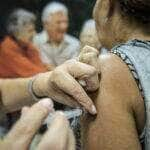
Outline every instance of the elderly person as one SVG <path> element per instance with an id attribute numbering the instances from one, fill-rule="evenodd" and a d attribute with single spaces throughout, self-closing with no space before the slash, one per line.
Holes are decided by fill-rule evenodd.
<path id="1" fill-rule="evenodd" d="M 97 1 L 94 11 L 94 17 L 96 21 L 97 31 L 101 44 L 111 50 L 111 53 L 99 56 L 99 67 L 101 71 L 101 79 L 99 91 L 93 99 L 97 109 L 97 115 L 95 118 L 89 117 L 84 117 L 83 120 L 82 136 L 83 144 L 83 148 L 87 150 L 100 150 L 98 149 L 107 150 L 139 150 L 143 149 L 148 150 L 150 149 L 150 109 L 150 70 L 149 66 L 150 60 L 150 31 L 150 0 L 98 0 Z"/>
<path id="2" fill-rule="evenodd" d="M 93 47 L 97 49 L 100 49 L 101 45 L 98 39 L 96 28 L 95 23 L 96 22 L 92 19 L 88 20 L 83 24 L 83 25 L 80 35 L 81 49 L 85 46 L 88 45 Z"/>
<path id="3" fill-rule="evenodd" d="M 4 38 L 2 42 L 1 40 L 0 47 L 1 45 L 0 54 L 0 78 L 13 78 L 26 77 L 30 77 L 39 73 L 48 71 L 47 67 L 43 64 L 40 58 L 38 51 L 33 45 L 31 41 L 36 31 L 35 30 L 35 20 L 36 18 L 34 14 L 26 10 L 22 9 L 15 9 L 9 16 L 8 18 L 6 27 L 9 35 L 5 37 Z M 16 111 L 18 112 L 9 113 L 7 114 L 7 118 L 5 115 L 0 117 L 0 136 L 3 136 L 12 125 L 17 119 L 19 117 L 20 113 L 20 112 Z"/>
<path id="4" fill-rule="evenodd" d="M 81 51 L 84 47 L 85 46 L 87 45 L 93 47 L 98 50 L 99 50 L 101 54 L 107 53 L 109 51 L 105 48 L 100 46 L 102 45 L 101 44 L 98 38 L 97 32 L 96 29 L 95 21 L 92 19 L 88 20 L 84 23 L 84 24 L 81 31 L 80 35 L 81 49 Z"/>
<path id="5" fill-rule="evenodd" d="M 68 28 L 68 11 L 66 7 L 62 4 L 58 2 L 51 2 L 53 3 L 49 3 L 44 9 L 42 15 L 42 19 L 44 30 L 36 36 L 35 35 L 34 42 L 40 50 L 41 56 L 43 62 L 48 64 L 52 64 L 55 66 L 57 66 L 61 64 L 67 60 L 73 58 L 77 56 L 80 48 L 80 45 L 78 40 L 70 35 L 69 35 L 66 33 Z"/>
<path id="6" fill-rule="evenodd" d="M 0 44 L 1 48 L 0 55 L 0 77 L 3 78 L 8 78 L 25 77 L 29 77 L 41 72 L 46 72 L 47 70 L 46 66 L 43 64 L 40 58 L 38 51 L 33 45 L 31 41 L 36 31 L 35 30 L 35 15 L 32 13 L 26 10 L 22 9 L 15 9 L 9 16 L 7 22 L 6 28 L 9 35 L 4 38 L 1 42 Z"/>
<path id="7" fill-rule="evenodd" d="M 35 102 L 40 101 L 34 105 L 30 108 L 25 107 L 22 111 L 22 116 L 20 120 L 8 134 L 0 143 L 0 149 L 6 150 L 11 148 L 12 150 L 19 149 L 28 149 L 32 139 L 38 129 L 48 114 L 49 113 L 54 111 L 52 102 L 48 99 L 46 99 L 39 101 L 42 97 L 48 97 L 52 98 L 58 102 L 69 105 L 73 107 L 80 106 L 80 105 L 84 106 L 86 110 L 92 114 L 96 114 L 96 109 L 91 100 L 85 92 L 81 86 L 76 80 L 84 82 L 84 88 L 89 91 L 94 91 L 99 87 L 98 80 L 98 73 L 94 67 L 79 62 L 75 60 L 71 60 L 58 67 L 53 71 L 41 74 L 33 78 L 6 79 L 0 80 L 1 111 L 8 112 L 19 109 L 25 105 L 30 105 Z M 65 149 L 72 150 L 75 148 L 74 145 L 75 143 L 74 138 L 67 121 L 65 117 L 62 113 L 54 113 L 53 121 L 50 125 L 49 129 L 43 137 L 37 148 L 38 150 L 47 149 L 56 149 L 61 150 Z M 97 55 L 95 52 L 93 56 Z"/>

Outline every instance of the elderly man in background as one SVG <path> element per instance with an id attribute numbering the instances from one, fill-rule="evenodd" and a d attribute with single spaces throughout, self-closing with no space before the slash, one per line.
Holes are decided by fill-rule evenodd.
<path id="1" fill-rule="evenodd" d="M 67 60 L 73 58 L 77 56 L 79 51 L 80 47 L 79 41 L 75 38 L 71 36 L 66 33 L 68 28 L 68 12 L 67 8 L 63 4 L 56 2 L 52 2 L 45 7 L 42 14 L 42 20 L 44 29 L 42 32 L 35 36 L 34 41 L 35 44 L 39 47 L 41 55 L 42 61 L 45 63 L 52 64 L 55 66 L 57 66 L 61 64 Z"/>

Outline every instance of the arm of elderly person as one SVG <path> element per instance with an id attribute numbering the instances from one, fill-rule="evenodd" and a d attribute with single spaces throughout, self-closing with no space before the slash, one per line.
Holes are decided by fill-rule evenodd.
<path id="1" fill-rule="evenodd" d="M 83 145 L 84 149 L 89 150 L 95 150 L 104 149 L 106 150 L 111 149 L 126 150 L 124 149 L 140 150 L 141 146 L 139 140 L 139 136 L 142 131 L 145 121 L 145 112 L 143 99 L 134 79 L 131 73 L 125 63 L 123 63 L 119 57 L 113 54 L 107 54 L 105 55 L 101 55 L 99 61 L 100 61 L 99 65 L 101 72 L 101 78 L 100 87 L 98 93 L 98 95 L 93 98 L 94 103 L 97 109 L 97 114 L 96 118 L 87 116 L 83 118 L 82 127 L 82 135 Z"/>
<path id="2" fill-rule="evenodd" d="M 49 97 L 56 101 L 70 106 L 75 107 L 79 106 L 79 104 L 85 107 L 90 113 L 95 114 L 96 112 L 95 106 L 94 106 L 92 101 L 88 96 L 84 90 L 80 85 L 75 79 L 82 79 L 86 81 L 87 83 L 88 90 L 92 91 L 97 89 L 98 87 L 96 83 L 99 81 L 93 82 L 93 76 L 97 73 L 95 68 L 89 65 L 81 63 L 75 60 L 71 60 L 58 67 L 54 70 L 50 72 L 40 74 L 35 77 L 34 80 L 31 78 L 9 79 L 0 80 L 0 86 L 1 96 L 2 108 L 6 111 L 12 111 L 18 109 L 27 104 L 30 104 L 34 102 L 34 101 L 30 93 L 28 88 L 29 86 L 29 82 L 33 81 L 32 88 L 36 96 L 43 97 Z M 95 85 L 93 87 L 92 81 Z M 98 78 L 95 79 L 98 80 Z M 92 80 L 89 79 L 91 78 Z"/>

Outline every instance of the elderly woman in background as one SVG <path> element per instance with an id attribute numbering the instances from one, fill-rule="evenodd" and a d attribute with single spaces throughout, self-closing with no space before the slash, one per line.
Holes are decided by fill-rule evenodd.
<path id="1" fill-rule="evenodd" d="M 84 24 L 81 31 L 80 35 L 81 49 L 85 46 L 88 45 L 97 49 L 100 49 L 101 45 L 98 39 L 97 31 L 96 30 L 95 21 L 92 19 L 88 20 L 84 23 Z"/>
<path id="2" fill-rule="evenodd" d="M 97 0 L 97 2 L 94 11 L 94 17 L 96 21 L 97 30 L 100 41 L 102 45 L 111 50 L 111 53 L 99 56 L 99 67 L 101 71 L 101 80 L 98 95 L 93 99 L 98 112 L 96 118 L 88 117 L 83 118 L 82 138 L 83 142 L 83 148 L 87 150 L 139 150 L 143 149 L 150 150 L 150 77 L 150 41 L 150 0 Z"/>
<path id="3" fill-rule="evenodd" d="M 7 36 L 2 40 L 0 44 L 1 48 L 0 53 L 0 77 L 3 78 L 8 78 L 25 77 L 29 77 L 41 72 L 46 72 L 47 70 L 46 66 L 41 62 L 38 51 L 33 45 L 31 42 L 34 35 L 36 31 L 35 30 L 35 20 L 36 18 L 34 14 L 26 10 L 22 9 L 15 9 L 9 16 L 6 27 L 7 28 L 8 36 Z"/>
<path id="4" fill-rule="evenodd" d="M 89 46 L 93 47 L 98 50 L 99 50 L 101 54 L 103 54 L 107 52 L 107 49 L 101 46 L 101 44 L 98 38 L 98 35 L 97 34 L 95 21 L 92 19 L 88 20 L 84 23 L 84 24 L 81 31 L 80 35 L 81 49 L 82 50 L 84 46 L 88 45 Z"/>
<path id="5" fill-rule="evenodd" d="M 0 78 L 13 78 L 26 77 L 30 77 L 39 73 L 48 71 L 46 66 L 41 62 L 38 51 L 33 45 L 31 41 L 36 31 L 35 30 L 35 20 L 36 18 L 34 14 L 26 10 L 22 9 L 15 9 L 9 16 L 6 27 L 9 35 L 8 35 L 1 41 L 0 46 Z M 3 136 L 3 133 L 8 130 L 17 119 L 19 117 L 20 113 L 19 111 L 8 114 L 7 113 L 7 118 L 6 116 L 1 114 L 0 125 L 0 129 L 1 131 L 0 136 Z"/>

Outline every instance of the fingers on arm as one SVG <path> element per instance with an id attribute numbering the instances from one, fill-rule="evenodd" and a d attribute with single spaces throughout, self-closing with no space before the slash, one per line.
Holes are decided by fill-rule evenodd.
<path id="1" fill-rule="evenodd" d="M 72 76 L 76 78 L 80 78 L 89 77 L 95 75 L 97 71 L 96 70 L 94 67 L 84 63 L 79 62 L 75 60 L 71 60 L 67 61 L 64 65 L 66 65 L 66 69 L 68 73 L 72 75 Z"/>
<path id="2" fill-rule="evenodd" d="M 76 100 L 77 100 L 77 102 L 83 106 L 92 114 L 96 114 L 96 110 L 91 99 L 88 96 L 84 90 L 74 78 L 68 73 L 64 72 L 60 70 L 56 70 L 58 71 L 53 72 L 55 77 L 51 78 L 54 80 L 52 82 L 63 91 L 71 96 Z"/>
<path id="3" fill-rule="evenodd" d="M 98 56 L 99 55 L 99 51 L 93 47 L 86 45 L 85 47 L 84 45 L 84 49 L 83 47 L 81 54 L 80 52 L 81 55 L 84 54 L 93 52 L 94 53 Z"/>
<path id="4" fill-rule="evenodd" d="M 79 61 L 93 66 L 95 67 L 98 73 L 100 73 L 100 70 L 99 63 L 100 65 L 99 60 L 99 54 L 100 54 L 98 50 L 94 48 L 89 46 L 85 46 L 79 56 Z"/>
<path id="5" fill-rule="evenodd" d="M 80 106 L 74 98 L 60 89 L 59 88 L 54 82 L 53 87 L 53 91 L 52 91 L 47 95 L 50 97 L 55 101 L 62 104 L 72 107 L 76 107 Z"/>
<path id="6" fill-rule="evenodd" d="M 74 59 L 74 63 L 73 60 L 66 62 L 68 63 L 67 68 L 68 73 L 72 75 L 74 77 L 80 81 L 82 80 L 86 82 L 86 84 L 85 89 L 89 91 L 94 91 L 98 89 L 99 87 L 99 82 L 98 73 L 94 66 L 94 64 L 93 66 L 91 65 L 92 63 L 89 63 L 90 65 L 86 64 L 87 62 L 92 60 L 93 59 L 93 65 L 94 63 L 95 63 L 98 67 L 96 59 L 95 61 L 94 59 L 96 58 L 94 58 L 89 57 L 88 61 L 86 61 L 83 63 L 79 62 L 75 60 Z M 97 57 L 96 55 L 95 57 Z M 84 58 L 86 58 L 85 56 Z"/>

